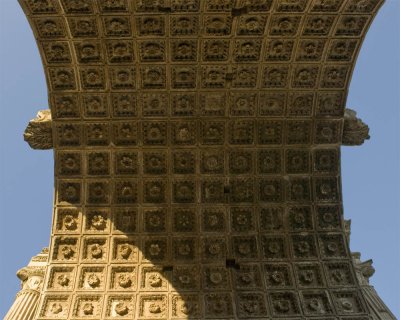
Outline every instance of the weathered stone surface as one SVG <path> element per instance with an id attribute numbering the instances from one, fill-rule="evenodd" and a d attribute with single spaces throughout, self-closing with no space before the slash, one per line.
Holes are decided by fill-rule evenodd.
<path id="1" fill-rule="evenodd" d="M 344 123 L 343 134 L 342 141 L 343 145 L 352 146 L 359 145 L 363 145 L 364 141 L 370 139 L 369 132 L 369 128 L 361 119 L 357 118 L 355 110 L 347 109 L 345 110 Z"/>
<path id="2" fill-rule="evenodd" d="M 53 135 L 52 127 L 51 110 L 42 110 L 38 112 L 38 113 L 36 118 L 30 121 L 24 133 L 24 140 L 34 149 L 49 149 L 53 148 L 53 139 L 52 135 Z"/>
<path id="3" fill-rule="evenodd" d="M 35 314 L 38 307 L 40 295 L 43 289 L 44 280 L 48 258 L 48 248 L 44 248 L 40 253 L 32 258 L 27 266 L 17 271 L 17 276 L 21 281 L 21 289 L 16 296 L 14 303 L 4 318 L 4 320 L 31 320 L 36 319 Z"/>
<path id="4" fill-rule="evenodd" d="M 340 177 L 340 148 L 342 144 L 360 144 L 368 135 L 367 127 L 351 113 L 345 114 L 346 95 L 356 55 L 370 23 L 382 2 L 378 0 L 274 0 L 190 0 L 129 1 L 125 0 L 20 0 L 36 37 L 43 58 L 48 84 L 52 121 L 30 123 L 28 139 L 33 147 L 53 146 L 55 154 L 55 194 L 54 219 L 47 274 L 35 319 L 295 319 L 311 317 L 317 319 L 367 319 L 370 313 L 362 286 L 357 280 L 343 217 Z"/>

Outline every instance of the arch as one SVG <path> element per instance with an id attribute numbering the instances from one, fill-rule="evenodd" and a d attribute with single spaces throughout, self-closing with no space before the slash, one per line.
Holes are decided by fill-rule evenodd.
<path id="1" fill-rule="evenodd" d="M 185 202 L 196 203 L 196 209 L 217 203 L 222 208 L 228 208 L 233 233 L 228 238 L 233 256 L 245 264 L 249 257 L 241 256 L 240 246 L 254 246 L 261 249 L 271 244 L 288 243 L 284 255 L 277 259 L 265 256 L 257 262 L 264 272 L 274 267 L 293 276 L 301 274 L 300 265 L 302 250 L 297 244 L 313 247 L 311 260 L 320 272 L 327 273 L 329 244 L 340 248 L 343 260 L 351 270 L 341 214 L 339 158 L 346 93 L 356 54 L 367 27 L 380 4 L 376 1 L 365 2 L 365 6 L 358 6 L 353 2 L 333 1 L 333 6 L 325 8 L 318 2 L 298 1 L 296 5 L 266 1 L 236 8 L 210 2 L 203 7 L 181 7 L 178 2 L 155 8 L 144 5 L 134 8 L 121 6 L 113 9 L 102 2 L 92 7 L 89 1 L 78 10 L 67 2 L 27 2 L 23 3 L 32 23 L 45 62 L 53 120 L 57 169 L 55 173 L 57 200 L 55 215 L 57 219 L 70 209 L 85 224 L 92 208 L 102 202 L 119 216 L 120 204 L 134 202 L 141 204 L 169 202 L 158 195 L 169 184 L 172 207 L 191 207 Z M 179 175 L 171 180 L 152 177 L 151 161 L 139 161 L 139 179 L 128 177 L 120 168 L 111 166 L 110 161 L 126 156 L 132 160 L 156 153 L 170 152 L 174 147 L 190 153 L 190 145 L 198 147 L 196 177 L 191 180 Z M 307 292 L 273 290 L 241 297 L 241 301 L 256 299 L 273 316 L 285 313 L 287 302 L 294 316 L 314 312 L 299 304 L 317 298 L 319 306 L 332 315 L 345 314 L 340 305 L 343 298 L 329 286 L 314 297 Z M 194 10 L 193 22 L 198 14 L 207 24 L 198 39 L 187 38 L 202 44 L 202 58 L 193 56 L 195 49 L 179 53 L 179 40 L 173 38 L 174 21 L 182 10 Z M 263 228 L 262 219 L 276 219 L 274 209 L 284 208 L 284 236 Z M 50 264 L 57 265 L 59 243 L 66 239 L 68 233 L 55 224 L 51 250 L 53 257 Z M 324 229 L 316 224 L 325 211 L 334 210 L 340 224 L 334 229 Z M 215 38 L 230 42 L 230 51 L 207 55 L 207 44 Z M 135 58 L 126 53 L 116 59 L 112 45 L 116 43 L 129 42 L 136 48 Z M 147 41 L 165 42 L 171 51 L 153 51 L 148 57 L 140 45 Z M 246 15 L 255 16 L 261 22 L 267 16 L 266 36 L 258 34 L 252 19 L 250 29 L 246 29 Z M 178 102 L 189 101 L 194 98 L 198 107 L 188 121 L 184 120 L 188 109 Z M 235 226 L 236 217 L 258 221 L 255 226 Z M 358 285 L 354 282 L 349 299 L 362 300 Z M 229 166 L 219 174 L 220 145 L 229 145 L 222 153 L 222 162 Z M 270 168 L 269 164 L 282 158 L 284 169 Z M 43 311 L 52 294 L 45 293 L 41 303 Z M 171 104 L 167 111 L 157 106 L 165 106 L 163 93 Z M 247 161 L 255 167 L 249 170 L 239 165 Z M 79 309 L 80 294 L 74 294 L 75 306 Z M 128 103 L 119 106 L 120 91 Z M 303 227 L 296 227 L 296 216 L 303 220 Z M 81 254 L 86 250 L 84 244 L 74 251 Z M 98 168 L 95 163 L 108 163 L 108 168 Z M 221 128 L 229 132 L 229 136 L 220 137 Z M 172 34 L 163 38 L 167 24 Z M 237 34 L 225 39 L 235 26 Z M 251 172 L 256 175 L 242 178 L 242 173 Z M 141 187 L 135 189 L 141 178 L 146 179 Z M 148 226 L 140 225 L 144 237 Z M 219 108 L 229 98 L 226 110 Z M 135 168 L 130 168 L 129 175 L 136 175 Z M 232 309 L 232 316 L 244 311 Z M 248 150 L 248 146 L 257 147 L 257 152 Z M 67 163 L 78 164 L 78 168 L 70 167 Z M 202 240 L 200 232 L 194 242 Z M 204 304 L 210 294 L 204 293 Z M 139 210 L 144 220 L 146 211 Z M 313 222 L 306 226 L 309 215 Z M 70 50 L 71 54 L 63 57 L 63 53 Z M 137 109 L 131 108 L 136 99 Z M 321 159 L 329 159 L 329 166 Z"/>

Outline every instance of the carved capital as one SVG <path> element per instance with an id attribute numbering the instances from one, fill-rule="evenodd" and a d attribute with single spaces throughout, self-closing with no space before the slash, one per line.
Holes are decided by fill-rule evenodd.
<path id="1" fill-rule="evenodd" d="M 44 276 L 45 276 L 48 254 L 48 248 L 44 248 L 38 255 L 32 257 L 28 265 L 24 267 L 17 271 L 17 276 L 21 281 L 21 285 L 22 291 L 29 290 L 35 290 L 40 292 L 43 282 Z"/>
<path id="2" fill-rule="evenodd" d="M 370 139 L 369 133 L 369 129 L 368 125 L 364 123 L 361 119 L 356 116 L 357 115 L 355 111 L 351 109 L 345 109 L 344 122 L 342 141 L 342 144 L 348 146 L 354 146 L 363 145 L 364 141 Z"/>
<path id="3" fill-rule="evenodd" d="M 45 267 L 25 267 L 18 270 L 16 274 L 19 279 L 23 282 L 27 280 L 31 277 L 35 276 L 40 277 L 44 277 L 46 269 Z"/>
<path id="4" fill-rule="evenodd" d="M 42 110 L 38 112 L 38 113 L 35 119 L 32 119 L 29 123 L 24 133 L 24 140 L 29 144 L 31 148 L 36 149 L 44 150 L 53 148 L 52 129 L 52 121 L 51 114 L 50 110 Z"/>
<path id="5" fill-rule="evenodd" d="M 355 267 L 358 280 L 361 285 L 368 285 L 369 283 L 369 278 L 372 277 L 375 272 L 375 268 L 372 266 L 373 262 L 372 258 L 366 261 L 361 261 L 361 254 L 358 252 L 353 252 L 352 255 L 353 263 Z"/>

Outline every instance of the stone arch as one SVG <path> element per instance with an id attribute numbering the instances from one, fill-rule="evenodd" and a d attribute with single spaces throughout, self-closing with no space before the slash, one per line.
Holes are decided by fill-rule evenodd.
<path id="1" fill-rule="evenodd" d="M 70 259 L 61 252 L 68 247 L 77 254 L 71 265 L 75 271 L 75 289 L 64 296 L 73 308 L 66 317 L 73 317 L 75 312 L 85 312 L 80 301 L 93 300 L 106 315 L 114 291 L 89 294 L 79 290 L 87 251 L 94 247 L 111 253 L 126 236 L 119 236 L 117 225 L 119 217 L 140 217 L 131 237 L 146 259 L 146 249 L 165 247 L 169 256 L 159 266 L 169 273 L 171 264 L 179 260 L 179 241 L 190 240 L 182 246 L 185 252 L 194 252 L 200 269 L 207 225 L 201 218 L 222 216 L 226 219 L 224 238 L 227 254 L 209 267 L 219 269 L 215 276 L 219 279 L 226 273 L 229 290 L 222 293 L 209 293 L 219 285 L 207 285 L 208 266 L 201 266 L 205 280 L 193 296 L 206 317 L 213 317 L 212 312 L 226 312 L 225 317 L 264 316 L 324 314 L 347 315 L 346 307 L 351 303 L 350 313 L 362 315 L 367 313 L 359 287 L 353 279 L 345 296 L 337 292 L 329 279 L 309 288 L 325 287 L 313 294 L 302 281 L 303 266 L 316 277 L 318 273 L 328 276 L 332 260 L 342 260 L 341 268 L 351 270 L 350 255 L 345 239 L 341 208 L 339 160 L 338 149 L 342 141 L 346 92 L 357 51 L 368 26 L 380 5 L 380 1 L 332 1 L 327 5 L 322 1 L 273 2 L 268 0 L 244 2 L 232 7 L 229 2 L 191 2 L 187 6 L 177 1 L 152 7 L 144 1 L 133 7 L 131 2 L 85 1 L 26 1 L 21 2 L 32 24 L 43 57 L 48 82 L 56 164 L 56 193 L 55 218 L 62 222 L 54 225 L 49 268 L 54 268 Z M 235 264 L 250 268 L 264 278 L 264 287 L 249 295 L 234 290 Z M 195 229 L 180 231 L 174 223 L 181 209 L 198 218 Z M 144 317 L 139 308 L 151 300 L 145 285 L 137 291 L 136 316 Z M 46 317 L 48 303 L 57 296 L 51 292 L 51 279 L 48 275 L 48 290 L 43 295 L 39 317 Z M 67 231 L 60 216 L 72 215 L 82 227 L 76 232 Z M 119 268 L 118 258 L 109 258 L 111 271 L 103 273 L 108 291 L 114 263 Z M 151 224 L 150 215 L 166 223 L 161 231 Z M 174 302 L 162 289 L 157 295 L 171 307 Z M 287 284 L 273 284 L 275 273 L 286 276 Z M 209 50 L 216 39 L 221 42 L 220 51 Z M 205 29 L 196 31 L 196 19 L 202 19 Z M 185 50 L 181 50 L 179 36 L 183 32 L 185 36 Z M 147 265 L 138 263 L 142 277 Z M 323 221 L 325 216 L 332 216 L 333 222 Z M 196 231 L 196 236 L 184 234 Z"/>

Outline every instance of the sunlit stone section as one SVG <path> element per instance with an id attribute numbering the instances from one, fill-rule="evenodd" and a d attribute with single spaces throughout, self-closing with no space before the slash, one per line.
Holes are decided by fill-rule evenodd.
<path id="1" fill-rule="evenodd" d="M 24 133 L 24 139 L 33 149 L 37 149 L 44 150 L 53 148 L 52 133 L 52 127 L 51 114 L 50 110 L 42 110 L 38 112 L 38 113 L 35 119 L 32 119 L 29 123 Z"/>
<path id="2" fill-rule="evenodd" d="M 3 320 L 33 320 L 37 308 L 40 295 L 43 285 L 48 255 L 48 249 L 44 248 L 38 255 L 33 257 L 27 266 L 21 269 L 16 273 L 21 282 L 21 289 L 16 296 L 15 301 Z"/>
<path id="3" fill-rule="evenodd" d="M 343 218 L 340 165 L 341 145 L 356 145 L 368 138 L 368 128 L 351 112 L 345 115 L 346 97 L 356 56 L 369 25 L 383 0 L 102 0 L 20 0 L 34 32 L 42 58 L 48 86 L 50 112 L 41 112 L 28 126 L 24 139 L 35 149 L 53 148 L 55 159 L 55 185 L 54 212 L 47 274 L 36 315 L 37 320 L 116 319 L 162 320 L 181 319 L 309 319 L 362 320 L 369 319 L 365 298 L 356 279 Z"/>

